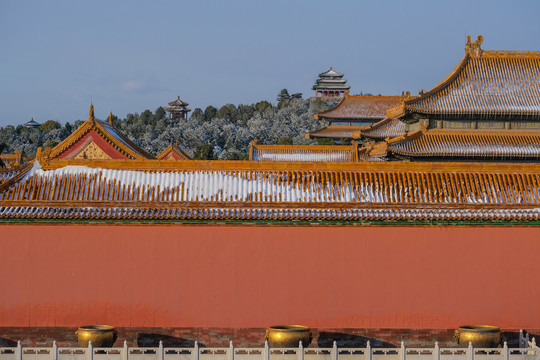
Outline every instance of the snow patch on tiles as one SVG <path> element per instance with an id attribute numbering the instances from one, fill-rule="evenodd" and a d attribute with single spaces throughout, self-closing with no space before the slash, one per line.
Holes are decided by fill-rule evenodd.
<path id="1" fill-rule="evenodd" d="M 540 203 L 538 187 L 540 177 L 536 175 L 525 177 L 519 174 L 497 175 L 406 173 L 385 174 L 338 171 L 264 171 L 260 170 L 232 171 L 210 171 L 196 170 L 174 171 L 145 171 L 117 170 L 72 166 L 46 171 L 35 165 L 24 180 L 0 194 L 0 200 L 95 201 L 182 201 L 303 203 L 308 202 L 329 203 L 403 203 L 460 204 L 514 204 L 519 203 L 536 204 Z"/>

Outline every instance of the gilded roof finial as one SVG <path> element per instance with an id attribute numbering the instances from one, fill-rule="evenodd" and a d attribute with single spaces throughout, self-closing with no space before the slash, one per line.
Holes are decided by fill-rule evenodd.
<path id="1" fill-rule="evenodd" d="M 109 115 L 109 119 L 108 120 L 111 125 L 113 125 L 113 119 L 112 110 Z"/>
<path id="2" fill-rule="evenodd" d="M 91 102 L 89 113 L 89 120 L 95 120 L 94 112 L 94 108 L 92 103 Z"/>
<path id="3" fill-rule="evenodd" d="M 482 55 L 482 52 L 481 45 L 483 41 L 483 37 L 482 35 L 478 35 L 477 40 L 473 42 L 471 42 L 471 37 L 467 35 L 467 41 L 465 49 L 466 53 L 470 54 L 472 56 L 478 56 Z"/>

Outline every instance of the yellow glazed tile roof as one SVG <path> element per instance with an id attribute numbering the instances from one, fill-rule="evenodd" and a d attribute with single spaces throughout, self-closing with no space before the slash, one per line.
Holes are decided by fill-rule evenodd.
<path id="1" fill-rule="evenodd" d="M 493 130 L 473 130 L 469 131 L 447 130 L 427 130 L 423 129 L 410 134 L 389 140 L 389 151 L 396 154 L 418 157 L 453 157 L 482 158 L 486 159 L 495 158 L 540 159 L 540 131 Z"/>
<path id="2" fill-rule="evenodd" d="M 432 89 L 426 92 L 421 92 L 419 97 L 405 100 L 403 106 L 405 113 L 414 112 L 424 114 L 449 115 L 515 115 L 540 117 L 540 51 L 485 51 L 480 48 L 482 37 L 474 42 L 467 41 L 466 55 L 454 70 L 440 83 Z"/>

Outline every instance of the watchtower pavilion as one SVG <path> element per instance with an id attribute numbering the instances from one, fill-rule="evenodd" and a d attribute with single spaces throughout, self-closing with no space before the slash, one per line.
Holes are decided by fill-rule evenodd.
<path id="1" fill-rule="evenodd" d="M 344 74 L 334 71 L 331 66 L 328 71 L 319 74 L 319 79 L 316 80 L 315 84 L 312 88 L 312 90 L 315 90 L 315 97 L 338 97 L 342 96 L 344 92 L 349 90 L 350 86 L 346 84 L 347 80 L 343 79 Z"/>
<path id="2" fill-rule="evenodd" d="M 189 103 L 182 101 L 178 96 L 176 100 L 173 101 L 168 103 L 169 107 L 165 109 L 169 113 L 169 117 L 171 118 L 186 119 L 188 118 L 188 113 L 192 110 L 187 107 Z"/>

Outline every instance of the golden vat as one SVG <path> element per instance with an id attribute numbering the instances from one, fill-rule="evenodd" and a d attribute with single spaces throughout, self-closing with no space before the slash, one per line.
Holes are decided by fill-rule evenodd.
<path id="1" fill-rule="evenodd" d="M 481 348 L 487 348 L 498 347 L 501 341 L 501 335 L 499 327 L 487 325 L 465 325 L 467 326 L 462 326 L 455 330 L 455 337 L 458 345 L 462 347 L 468 347 L 470 341 L 474 347 Z"/>
<path id="2" fill-rule="evenodd" d="M 266 329 L 265 339 L 269 342 L 269 347 L 286 348 L 298 347 L 301 340 L 304 347 L 308 347 L 312 340 L 312 334 L 309 327 L 301 325 L 279 325 L 277 326 L 273 326 Z"/>
<path id="3" fill-rule="evenodd" d="M 117 338 L 117 332 L 115 328 L 111 326 L 105 325 L 92 325 L 90 326 L 83 326 L 79 327 L 75 333 L 77 336 L 79 345 L 82 347 L 87 347 L 90 340 L 93 346 L 94 347 L 112 347 Z"/>

